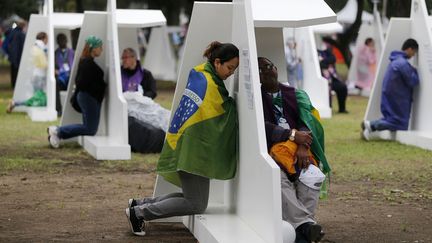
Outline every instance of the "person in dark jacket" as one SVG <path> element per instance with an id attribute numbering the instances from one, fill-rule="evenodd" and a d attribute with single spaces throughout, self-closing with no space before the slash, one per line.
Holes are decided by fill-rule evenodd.
<path id="1" fill-rule="evenodd" d="M 156 82 L 152 74 L 148 69 L 142 68 L 139 60 L 137 60 L 137 54 L 135 50 L 131 48 L 126 48 L 123 52 L 121 57 L 122 61 L 121 73 L 122 79 L 122 88 L 123 92 L 134 92 L 139 91 L 143 93 L 143 95 L 153 99 L 157 96 L 156 89 Z"/>
<path id="2" fill-rule="evenodd" d="M 340 80 L 337 74 L 335 65 L 336 63 L 336 58 L 332 51 L 332 47 L 330 43 L 326 42 L 323 38 L 323 43 L 325 47 L 323 50 L 318 50 L 318 54 L 320 65 L 322 76 L 328 80 L 329 84 L 329 90 L 335 91 L 337 97 L 338 105 L 338 113 L 349 113 L 346 109 L 346 102 L 348 91 L 346 84 Z M 331 93 L 329 93 L 330 106 L 332 106 L 332 100 Z"/>
<path id="3" fill-rule="evenodd" d="M 383 117 L 377 120 L 370 121 L 368 120 L 364 120 L 361 125 L 362 129 L 362 138 L 366 140 L 370 140 L 370 133 L 377 131 L 389 130 L 392 131 L 408 129 L 412 105 L 414 88 L 420 84 L 419 76 L 416 68 L 411 65 L 408 60 L 414 56 L 418 51 L 419 46 L 416 40 L 412 39 L 407 39 L 402 46 L 402 51 L 398 50 L 392 51 L 389 57 L 390 61 L 383 79 L 381 99 L 381 112 Z"/>
<path id="4" fill-rule="evenodd" d="M 24 28 L 27 24 L 23 21 L 19 21 L 14 29 L 10 30 L 6 37 L 7 39 L 7 44 L 5 50 L 8 56 L 8 59 L 10 63 L 11 73 L 11 84 L 14 89 L 16 82 L 17 76 L 23 50 L 25 38 Z"/>
<path id="5" fill-rule="evenodd" d="M 83 117 L 83 124 L 72 124 L 59 127 L 57 126 L 51 126 L 47 129 L 48 137 L 51 147 L 58 148 L 60 144 L 60 139 L 66 139 L 78 136 L 87 135 L 94 136 L 97 132 L 99 123 L 101 104 L 104 97 L 106 85 L 104 78 L 104 71 L 93 59 L 101 55 L 102 51 L 102 41 L 100 38 L 93 36 L 89 36 L 85 41 L 85 45 L 81 57 L 76 76 L 75 83 L 77 92 L 77 102 L 81 109 Z"/>
<path id="6" fill-rule="evenodd" d="M 73 64 L 74 54 L 74 49 L 67 47 L 67 38 L 65 34 L 61 33 L 56 36 L 58 47 L 55 51 L 55 67 L 56 89 L 56 109 L 59 117 L 62 112 L 62 107 L 60 99 L 60 91 L 64 91 L 67 90 L 71 69 Z"/>
<path id="7" fill-rule="evenodd" d="M 311 112 L 312 106 L 308 97 L 305 92 L 280 83 L 278 80 L 277 68 L 270 60 L 264 57 L 259 57 L 258 60 L 261 88 L 267 145 L 270 154 L 275 160 L 281 169 L 281 184 L 282 216 L 283 220 L 288 222 L 296 229 L 296 243 L 317 242 L 323 237 L 324 233 L 321 226 L 315 220 L 315 210 L 318 204 L 319 193 L 319 188 L 311 188 L 301 181 L 299 177 L 302 171 L 313 167 L 312 165 L 319 166 L 318 163 L 323 163 L 323 167 L 327 167 L 325 156 L 323 152 L 323 130 L 313 125 Z M 287 146 L 292 148 L 292 158 L 289 166 L 280 160 L 278 154 L 285 153 L 284 158 L 289 157 L 287 150 L 281 152 L 277 147 L 282 143 L 287 144 Z M 308 119 L 304 119 L 305 105 L 300 103 L 308 103 Z M 321 149 L 321 153 L 317 147 L 318 143 Z"/>

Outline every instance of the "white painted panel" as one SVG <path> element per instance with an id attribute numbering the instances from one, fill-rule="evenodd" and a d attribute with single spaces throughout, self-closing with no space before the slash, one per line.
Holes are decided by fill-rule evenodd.
<path id="1" fill-rule="evenodd" d="M 143 64 L 145 68 L 150 70 L 155 78 L 158 80 L 177 81 L 177 61 L 175 56 L 173 47 L 170 42 L 168 32 L 166 26 L 152 28 Z"/>
<path id="2" fill-rule="evenodd" d="M 195 66 L 207 60 L 202 55 L 208 44 L 215 40 L 222 42 L 231 42 L 231 29 L 227 29 L 227 26 L 231 26 L 231 21 L 232 11 L 231 4 L 225 3 L 195 3 L 190 22 L 188 34 L 184 45 L 185 49 L 178 76 L 176 89 L 172 104 L 172 110 L 175 110 L 177 107 L 186 85 L 189 72 Z M 230 199 L 227 195 L 230 182 L 226 181 L 212 180 L 210 185 L 209 208 L 216 207 L 230 207 Z M 180 191 L 182 190 L 164 181 L 162 177 L 158 176 L 154 192 L 154 196 L 160 195 L 172 192 Z M 187 226 L 193 232 L 193 224 Z M 214 25 L 214 28 L 209 29 L 208 25 Z M 228 85 L 233 81 L 227 81 Z M 224 19 L 219 17 L 224 15 Z"/>
<path id="3" fill-rule="evenodd" d="M 48 28 L 47 33 L 48 37 L 47 50 L 48 48 L 47 57 L 48 64 L 47 67 L 47 78 L 46 82 L 47 82 L 46 92 L 47 100 L 47 104 L 43 115 L 46 119 L 41 120 L 44 121 L 53 121 L 57 120 L 56 101 L 56 91 L 55 68 L 54 49 L 55 51 L 54 45 L 55 47 L 54 27 L 53 25 L 54 21 L 52 16 L 53 12 L 53 0 L 48 0 Z"/>
<path id="4" fill-rule="evenodd" d="M 84 13 L 83 25 L 82 25 L 75 52 L 75 61 L 73 65 L 71 70 L 70 81 L 68 86 L 65 106 L 63 108 L 63 113 L 60 124 L 63 125 L 78 123 L 82 123 L 82 115 L 78 113 L 71 107 L 70 102 L 70 98 L 72 94 L 73 88 L 75 84 L 76 73 L 81 55 L 85 44 L 85 40 L 89 35 L 93 35 L 98 37 L 102 39 L 104 43 L 104 50 L 100 57 L 96 58 L 95 61 L 105 72 L 105 78 L 108 76 L 106 71 L 106 67 L 105 58 L 107 50 L 106 41 L 107 16 L 106 12 L 99 12 L 89 11 Z M 106 100 L 102 103 L 101 118 L 99 124 L 98 135 L 106 134 L 105 129 L 106 125 L 105 118 L 106 117 L 105 106 Z"/>
<path id="5" fill-rule="evenodd" d="M 117 9 L 116 12 L 117 23 L 119 27 L 131 27 L 140 28 L 151 27 L 161 25 L 166 25 L 166 19 L 161 10 L 156 10 L 124 9 Z"/>
<path id="6" fill-rule="evenodd" d="M 34 66 L 32 60 L 31 54 L 31 50 L 36 40 L 36 35 L 40 32 L 48 32 L 48 18 L 45 16 L 31 14 L 25 40 L 19 69 L 18 71 L 15 89 L 14 88 L 13 100 L 19 101 L 23 101 L 29 99 L 33 94 L 33 89 L 31 83 L 32 74 Z"/>
<path id="7" fill-rule="evenodd" d="M 300 1 L 296 0 L 274 0 L 270 1 L 266 0 L 251 0 L 252 10 L 252 18 L 253 18 L 255 27 L 302 27 L 311 25 L 315 25 L 327 23 L 336 22 L 336 15 L 330 7 L 322 0 L 304 0 Z"/>
<path id="8" fill-rule="evenodd" d="M 36 41 L 36 36 L 39 32 L 43 32 L 47 33 L 49 42 L 52 41 L 53 32 L 49 30 L 49 21 L 48 16 L 44 16 L 31 14 L 29 24 L 26 35 L 20 64 L 17 76 L 16 85 L 14 90 L 13 99 L 15 101 L 24 101 L 33 96 L 34 92 L 31 82 L 33 75 L 34 64 L 33 64 L 31 51 Z M 57 118 L 57 113 L 55 109 L 55 83 L 54 74 L 50 75 L 51 70 L 54 72 L 49 66 L 47 69 L 47 85 L 45 89 L 47 97 L 47 107 L 33 107 L 19 106 L 14 109 L 15 112 L 26 111 L 32 121 L 55 121 Z M 53 60 L 53 54 L 54 50 L 53 46 L 48 43 L 48 66 Z"/>
<path id="9" fill-rule="evenodd" d="M 351 62 L 351 65 L 348 74 L 348 88 L 352 90 L 354 89 L 355 83 L 357 81 L 358 63 L 358 57 L 360 49 L 364 46 L 365 39 L 370 38 L 374 39 L 377 58 L 377 61 L 380 56 L 383 49 L 384 42 L 382 42 L 384 34 L 381 32 L 382 30 L 377 21 L 371 23 L 363 23 L 360 28 L 356 42 L 356 45 Z M 362 93 L 363 96 L 369 96 L 370 90 L 365 89 Z"/>
<path id="10" fill-rule="evenodd" d="M 57 13 L 53 13 L 52 18 L 53 16 L 53 24 L 54 28 L 65 29 L 69 29 L 69 30 L 77 28 L 79 28 L 82 24 L 84 16 L 82 13 L 65 13 L 55 12 Z"/>
<path id="11" fill-rule="evenodd" d="M 303 73 L 303 80 L 301 89 L 306 91 L 313 105 L 319 112 L 322 118 L 331 118 L 332 114 L 331 108 L 329 102 L 329 88 L 328 81 L 322 77 L 318 59 L 317 48 L 315 41 L 314 34 L 311 27 L 304 27 L 302 28 L 297 28 L 295 38 L 297 42 L 299 55 L 302 61 Z"/>
<path id="12" fill-rule="evenodd" d="M 352 24 L 355 20 L 357 9 L 357 1 L 355 0 L 348 0 L 344 8 L 337 13 L 337 20 L 342 23 Z M 362 11 L 362 21 L 365 22 L 369 22 L 373 21 L 373 15 L 369 13 L 366 11 Z"/>
<path id="13" fill-rule="evenodd" d="M 316 25 L 312 26 L 313 31 L 314 33 L 323 34 L 327 34 L 342 33 L 343 31 L 343 26 L 338 22 L 334 22 L 336 23 L 330 23 L 326 24 Z"/>
<path id="14" fill-rule="evenodd" d="M 120 62 L 117 26 L 114 18 L 106 12 L 94 12 L 90 11 L 85 13 L 83 23 L 77 45 L 74 64 L 71 71 L 71 78 L 67 93 L 66 103 L 63 109 L 63 115 L 61 125 L 80 123 L 82 122 L 82 115 L 74 110 L 71 106 L 69 101 L 71 96 L 72 88 L 75 83 L 76 73 L 80 57 L 85 43 L 85 39 L 90 35 L 94 35 L 102 39 L 104 44 L 102 55 L 94 60 L 104 71 L 107 84 L 107 88 L 101 110 L 98 132 L 94 137 L 89 137 L 85 136 L 81 144 L 89 153 L 97 159 L 130 159 L 131 154 L 128 142 L 127 105 L 122 95 L 120 71 Z"/>
<path id="15" fill-rule="evenodd" d="M 231 4 L 223 3 L 195 3 L 189 27 L 189 31 L 185 43 L 185 50 L 180 71 L 175 93 L 172 104 L 172 110 L 175 110 L 178 106 L 179 101 L 182 95 L 186 85 L 189 72 L 195 66 L 206 61 L 202 56 L 208 44 L 215 40 L 222 42 L 231 42 L 231 29 L 227 29 L 227 26 L 231 26 L 231 21 L 232 11 Z M 222 184 L 229 183 L 229 181 L 224 181 L 212 180 L 209 204 L 219 204 L 225 202 L 225 185 L 216 185 L 222 182 Z M 179 189 L 163 181 L 163 178 L 158 176 L 154 194 L 155 196 L 179 190 Z M 209 29 L 208 25 L 214 25 L 214 28 Z M 220 18 L 221 14 L 223 14 L 224 18 Z M 220 23 L 217 25 L 214 23 Z"/>
<path id="16" fill-rule="evenodd" d="M 418 54 L 410 61 L 417 69 L 420 79 L 420 83 L 419 87 L 415 88 L 413 98 L 413 108 L 411 114 L 410 125 L 407 131 L 398 131 L 389 137 L 402 143 L 417 146 L 426 149 L 432 150 L 432 116 L 429 111 L 429 107 L 432 101 L 431 93 L 432 89 L 432 44 L 431 21 L 428 15 L 425 1 L 417 0 L 413 0 L 411 8 L 411 16 L 409 19 L 393 18 L 390 21 L 384 48 L 380 61 L 377 75 L 364 119 L 373 120 L 381 118 L 380 105 L 382 81 L 386 67 L 389 63 L 388 57 L 391 50 L 400 50 L 404 41 L 409 38 L 413 38 L 418 42 L 419 46 Z M 380 132 L 380 138 L 385 139 L 381 134 Z"/>
<path id="17" fill-rule="evenodd" d="M 128 127 L 127 104 L 123 96 L 120 68 L 119 42 L 117 25 L 116 6 L 116 0 L 108 0 L 108 10 L 107 18 L 108 22 L 106 32 L 107 30 L 107 39 L 105 60 L 108 70 L 108 93 L 106 98 L 106 102 L 108 106 L 107 129 L 107 135 L 112 139 L 123 146 L 128 145 Z M 130 148 L 126 157 L 130 158 L 131 155 Z M 123 158 L 126 156 L 119 156 Z"/>
<path id="18" fill-rule="evenodd" d="M 391 18 L 384 47 L 381 54 L 377 67 L 377 71 L 369 99 L 368 105 L 366 111 L 364 120 L 374 120 L 378 119 L 382 117 L 380 109 L 382 87 L 382 83 L 386 69 L 389 63 L 389 56 L 392 50 L 400 50 L 402 45 L 405 40 L 411 36 L 411 21 L 406 18 Z"/>
<path id="19" fill-rule="evenodd" d="M 278 73 L 278 77 L 279 81 L 283 82 L 287 82 L 287 75 L 285 54 L 284 47 L 284 43 L 283 28 L 266 28 L 262 27 L 260 28 L 255 28 L 255 31 L 257 54 L 260 57 L 267 57 L 276 65 Z"/>
<path id="20" fill-rule="evenodd" d="M 136 28 L 124 27 L 120 27 L 118 28 L 119 52 L 120 56 L 121 56 L 124 49 L 127 48 L 131 48 L 135 50 L 138 56 L 138 60 L 140 60 L 139 52 L 140 54 L 138 43 L 138 35 L 137 30 Z"/>
<path id="21" fill-rule="evenodd" d="M 429 18 L 425 1 L 414 0 L 412 3 L 411 14 L 412 23 L 411 24 L 412 38 L 416 39 L 419 45 L 419 49 L 417 57 L 417 60 L 414 60 L 414 65 L 417 65 L 420 79 L 420 85 L 414 90 L 413 107 L 411 118 L 410 130 L 417 131 L 423 133 L 432 133 L 432 114 L 430 111 L 430 106 L 432 102 L 432 38 L 431 27 L 432 23 Z M 432 145 L 432 140 L 430 142 Z"/>
<path id="22" fill-rule="evenodd" d="M 240 48 L 240 64 L 238 72 L 238 87 L 237 104 L 239 115 L 240 143 L 240 159 L 236 181 L 236 211 L 240 218 L 244 221 L 266 242 L 282 242 L 282 222 L 280 172 L 279 168 L 267 153 L 262 103 L 258 68 L 256 39 L 254 22 L 252 16 L 252 7 L 249 1 L 238 0 L 233 2 L 234 6 L 233 13 L 233 42 Z M 284 55 L 283 47 L 280 55 Z M 268 57 L 272 59 L 273 55 Z"/>

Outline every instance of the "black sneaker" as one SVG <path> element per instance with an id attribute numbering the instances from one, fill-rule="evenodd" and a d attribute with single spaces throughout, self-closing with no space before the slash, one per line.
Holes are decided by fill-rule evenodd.
<path id="1" fill-rule="evenodd" d="M 144 221 L 137 218 L 134 211 L 133 207 L 129 208 L 126 208 L 125 211 L 129 223 L 133 234 L 140 236 L 144 236 L 146 234 L 145 231 L 145 226 Z"/>
<path id="2" fill-rule="evenodd" d="M 322 232 L 322 226 L 316 223 L 308 222 L 299 226 L 296 230 L 299 233 L 304 236 L 305 239 L 309 242 L 319 242 L 322 238 L 324 236 L 324 232 Z"/>
<path id="3" fill-rule="evenodd" d="M 135 199 L 131 198 L 130 200 L 129 198 L 128 204 L 129 208 L 137 206 L 137 203 Z"/>

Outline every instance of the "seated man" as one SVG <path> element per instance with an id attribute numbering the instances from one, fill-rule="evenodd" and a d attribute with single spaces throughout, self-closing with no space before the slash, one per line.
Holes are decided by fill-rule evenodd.
<path id="1" fill-rule="evenodd" d="M 383 79 L 381 99 L 381 112 L 384 118 L 372 121 L 363 121 L 361 125 L 363 130 L 362 137 L 366 140 L 370 140 L 370 133 L 376 131 L 388 130 L 392 131 L 401 130 L 407 130 L 408 128 L 413 96 L 413 90 L 419 83 L 419 78 L 417 70 L 407 61 L 417 53 L 418 49 L 418 43 L 413 39 L 407 39 L 402 46 L 402 51 L 392 51 L 389 57 L 390 61 Z"/>
<path id="2" fill-rule="evenodd" d="M 130 48 L 126 48 L 122 54 L 122 65 L 121 69 L 122 81 L 122 89 L 128 106 L 129 143 L 133 152 L 150 153 L 159 153 L 162 149 L 165 133 L 168 129 L 170 115 L 170 111 L 161 106 L 153 100 L 156 96 L 156 82 L 150 71 L 142 68 L 140 63 L 137 59 L 137 55 L 134 49 Z"/>
<path id="3" fill-rule="evenodd" d="M 130 92 L 142 91 L 143 95 L 153 99 L 157 96 L 156 89 L 156 82 L 152 75 L 151 71 L 142 68 L 140 63 L 137 59 L 137 54 L 135 50 L 131 48 L 125 48 L 122 54 L 122 65 L 121 70 L 122 82 L 122 86 L 123 92 L 132 91 Z"/>
<path id="4" fill-rule="evenodd" d="M 275 160 L 281 169 L 282 209 L 283 220 L 288 221 L 296 230 L 296 242 L 304 242 L 319 241 L 324 234 L 320 225 L 316 223 L 314 216 L 324 175 L 315 167 L 323 177 L 321 181 L 312 187 L 301 179 L 299 175 L 315 166 L 322 167 L 324 172 L 330 172 L 324 153 L 324 138 L 323 129 L 319 121 L 312 113 L 317 114 L 305 92 L 279 83 L 277 70 L 274 64 L 266 58 L 260 56 L 258 60 L 265 124 L 267 143 L 270 154 Z M 287 164 L 286 157 L 289 161 Z"/>

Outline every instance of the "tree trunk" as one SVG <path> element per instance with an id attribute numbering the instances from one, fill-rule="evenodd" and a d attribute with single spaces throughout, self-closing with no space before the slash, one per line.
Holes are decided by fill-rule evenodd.
<path id="1" fill-rule="evenodd" d="M 82 0 L 75 0 L 76 2 L 76 13 L 83 13 L 84 11 L 83 4 Z"/>
<path id="2" fill-rule="evenodd" d="M 362 23 L 362 18 L 361 20 L 363 10 L 364 8 L 364 1 L 362 0 L 357 0 L 358 7 L 355 20 L 343 33 L 337 35 L 337 40 L 329 41 L 332 45 L 338 48 L 341 52 L 343 56 L 348 67 L 350 67 L 352 56 L 349 46 L 352 41 L 357 37 L 360 27 Z"/>
<path id="3" fill-rule="evenodd" d="M 394 0 L 392 1 L 388 1 L 387 10 L 387 16 L 390 17 L 409 17 L 410 15 L 411 4 L 411 0 Z"/>

